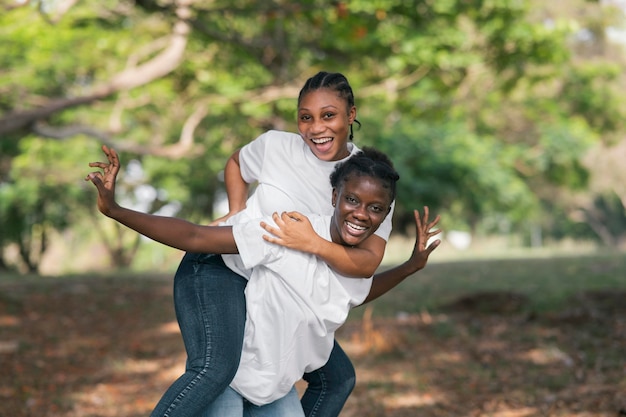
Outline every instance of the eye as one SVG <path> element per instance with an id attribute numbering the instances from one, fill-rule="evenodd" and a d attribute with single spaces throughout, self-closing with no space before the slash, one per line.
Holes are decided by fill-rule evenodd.
<path id="1" fill-rule="evenodd" d="M 371 206 L 370 209 L 372 211 L 375 213 L 380 213 L 384 212 L 384 208 L 382 206 L 374 205 L 376 206 Z"/>
<path id="2" fill-rule="evenodd" d="M 358 203 L 356 199 L 355 198 L 350 196 L 346 196 L 345 199 L 348 203 L 353 204 L 353 205 Z"/>
<path id="3" fill-rule="evenodd" d="M 331 118 L 335 116 L 335 114 L 331 112 L 328 112 L 324 114 L 323 117 L 327 119 Z"/>
<path id="4" fill-rule="evenodd" d="M 300 120 L 305 121 L 307 121 L 311 119 L 311 117 L 312 116 L 304 114 L 306 115 L 300 115 Z"/>

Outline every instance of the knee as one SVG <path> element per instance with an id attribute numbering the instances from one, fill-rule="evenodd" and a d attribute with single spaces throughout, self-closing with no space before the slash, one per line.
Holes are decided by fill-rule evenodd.
<path id="1" fill-rule="evenodd" d="M 226 382 L 228 384 L 232 381 L 238 369 L 239 358 L 231 357 L 212 357 L 206 357 L 204 358 L 197 358 L 192 360 L 188 360 L 186 368 L 186 372 L 191 372 L 200 375 L 207 375 L 213 380 Z"/>
<path id="2" fill-rule="evenodd" d="M 337 387 L 337 392 L 347 398 L 351 393 L 355 387 L 356 383 L 356 375 L 352 367 L 352 373 L 347 373 L 343 376 L 342 380 L 338 382 Z"/>

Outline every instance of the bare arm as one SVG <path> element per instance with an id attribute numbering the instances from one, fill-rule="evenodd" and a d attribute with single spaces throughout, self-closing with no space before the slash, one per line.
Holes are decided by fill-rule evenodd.
<path id="1" fill-rule="evenodd" d="M 362 278 L 371 277 L 379 266 L 384 254 L 386 241 L 377 235 L 372 235 L 355 247 L 349 247 L 328 241 L 317 234 L 313 229 L 307 217 L 299 212 L 283 212 L 280 216 L 274 212 L 273 219 L 278 227 L 273 227 L 264 222 L 260 224 L 272 236 L 264 235 L 264 239 L 269 242 L 316 255 L 336 271 L 348 277 Z"/>
<path id="2" fill-rule="evenodd" d="M 239 149 L 233 153 L 226 163 L 224 171 L 224 179 L 228 200 L 229 208 L 229 212 L 225 215 L 213 221 L 210 225 L 217 225 L 245 208 L 249 190 L 249 184 L 245 182 L 241 174 L 239 159 Z"/>
<path id="3" fill-rule="evenodd" d="M 381 296 L 396 286 L 409 276 L 424 268 L 431 253 L 440 245 L 441 241 L 438 239 L 434 241 L 427 247 L 428 240 L 442 231 L 440 229 L 432 231 L 430 230 L 437 225 L 440 219 L 439 215 L 429 222 L 429 211 L 428 207 L 424 207 L 424 215 L 422 219 L 418 210 L 414 211 L 416 226 L 416 239 L 414 248 L 410 258 L 405 262 L 393 268 L 378 274 L 374 275 L 370 292 L 363 304 L 371 301 Z"/>
<path id="4" fill-rule="evenodd" d="M 153 215 L 139 212 L 119 206 L 115 200 L 115 181 L 120 168 L 119 159 L 116 151 L 103 145 L 102 149 L 109 162 L 92 162 L 88 166 L 100 168 L 104 172 L 91 172 L 84 180 L 93 182 L 98 191 L 98 198 L 97 202 L 99 210 L 105 215 L 138 232 L 154 240 L 169 246 L 186 251 L 206 253 L 238 253 L 231 227 L 209 226 L 203 226 L 194 224 L 181 219 Z"/>

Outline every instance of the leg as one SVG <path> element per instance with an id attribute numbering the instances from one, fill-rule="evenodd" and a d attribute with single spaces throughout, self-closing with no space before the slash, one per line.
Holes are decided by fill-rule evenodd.
<path id="1" fill-rule="evenodd" d="M 247 401 L 244 401 L 244 417 L 304 417 L 304 414 L 295 386 L 287 395 L 269 404 L 261 406 L 257 406 Z"/>
<path id="2" fill-rule="evenodd" d="M 305 374 L 303 378 L 308 384 L 307 388 L 301 400 L 302 406 L 306 417 L 334 417 L 338 416 L 345 402 L 354 388 L 356 380 L 355 370 L 349 358 L 335 340 L 334 346 L 330 357 L 327 363 L 321 368 L 315 371 Z"/>
<path id="3" fill-rule="evenodd" d="M 173 383 L 163 396 L 150 417 L 188 417 L 200 415 L 228 386 L 235 374 L 239 363 L 243 339 L 246 311 L 244 290 L 247 281 L 224 265 L 221 256 L 206 254 L 186 254 L 176 273 L 174 281 L 174 302 L 176 313 L 187 354 L 186 372 Z"/>
<path id="4" fill-rule="evenodd" d="M 228 386 L 225 391 L 219 396 L 216 399 L 202 414 L 201 417 L 242 417 L 244 414 L 244 400 L 242 396 Z"/>

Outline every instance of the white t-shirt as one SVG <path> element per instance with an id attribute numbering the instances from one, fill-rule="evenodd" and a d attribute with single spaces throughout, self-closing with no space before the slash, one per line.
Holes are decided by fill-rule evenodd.
<path id="1" fill-rule="evenodd" d="M 330 175 L 338 162 L 346 161 L 347 157 L 339 161 L 324 161 L 317 158 L 306 144 L 300 135 L 288 132 L 270 130 L 241 148 L 239 156 L 240 169 L 243 179 L 249 183 L 258 183 L 254 192 L 248 199 L 245 210 L 228 219 L 225 224 L 231 225 L 248 222 L 253 219 L 270 216 L 275 212 L 298 211 L 304 214 L 313 213 L 319 215 L 332 215 L 332 187 L 330 183 Z M 245 277 L 250 277 L 250 271 L 246 271 L 238 255 L 223 255 L 224 261 L 229 268 Z M 392 219 L 394 203 L 392 209 L 375 234 L 387 241 L 392 230 Z M 352 143 L 348 143 L 351 156 L 360 150 Z"/>
<path id="2" fill-rule="evenodd" d="M 245 291 L 247 310 L 243 348 L 239 369 L 231 384 L 232 388 L 256 405 L 267 404 L 286 395 L 303 374 L 319 368 L 326 363 L 332 350 L 335 330 L 344 323 L 351 308 L 362 303 L 371 288 L 372 278 L 348 278 L 338 274 L 316 256 L 265 242 L 261 236 L 266 232 L 259 225 L 260 219 L 233 226 L 233 232 L 244 266 L 253 270 Z M 330 216 L 310 216 L 315 231 L 324 238 L 330 240 Z M 265 219 L 272 225 L 271 217 Z"/>

